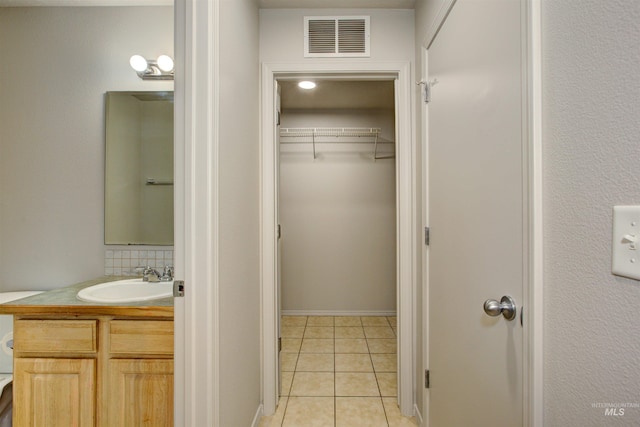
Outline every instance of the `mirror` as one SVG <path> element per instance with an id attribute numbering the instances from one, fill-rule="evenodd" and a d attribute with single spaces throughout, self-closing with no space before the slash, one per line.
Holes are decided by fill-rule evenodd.
<path id="1" fill-rule="evenodd" d="M 105 244 L 130 245 L 173 245 L 173 92 L 106 92 L 105 196 Z"/>

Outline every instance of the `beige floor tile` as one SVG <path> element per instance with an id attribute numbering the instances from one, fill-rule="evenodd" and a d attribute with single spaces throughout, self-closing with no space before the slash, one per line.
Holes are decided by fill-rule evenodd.
<path id="1" fill-rule="evenodd" d="M 280 391 L 280 395 L 283 396 L 288 396 L 290 391 L 293 379 L 294 373 L 295 372 L 283 372 L 285 371 L 281 372 Z"/>
<path id="2" fill-rule="evenodd" d="M 335 372 L 373 372 L 373 368 L 369 354 L 335 354 Z"/>
<path id="3" fill-rule="evenodd" d="M 415 417 L 405 417 L 401 415 L 397 402 L 397 399 L 392 397 L 393 398 L 382 398 L 384 407 L 387 417 L 389 427 L 417 427 L 418 425 L 417 421 Z"/>
<path id="4" fill-rule="evenodd" d="M 304 334 L 304 338 L 329 338 L 334 339 L 334 328 L 331 326 L 328 327 L 326 326 L 324 327 L 306 327 Z"/>
<path id="5" fill-rule="evenodd" d="M 334 399 L 331 397 L 291 397 L 288 402 L 283 422 L 282 427 L 334 427 Z"/>
<path id="6" fill-rule="evenodd" d="M 376 372 L 376 376 L 381 395 L 384 397 L 397 397 L 397 374 L 393 372 Z"/>
<path id="7" fill-rule="evenodd" d="M 365 339 L 360 338 L 358 339 L 335 339 L 335 353 L 370 353 Z"/>
<path id="8" fill-rule="evenodd" d="M 284 326 L 300 326 L 304 327 L 306 325 L 307 321 L 307 316 L 282 316 L 281 319 L 281 325 Z"/>
<path id="9" fill-rule="evenodd" d="M 396 354 L 371 354 L 371 358 L 373 363 L 375 372 L 397 372 L 397 358 Z"/>
<path id="10" fill-rule="evenodd" d="M 395 338 L 389 339 L 385 339 L 373 338 L 367 340 L 367 342 L 370 353 L 397 353 L 397 341 Z"/>
<path id="11" fill-rule="evenodd" d="M 299 353 L 286 353 L 280 352 L 280 369 L 283 371 L 295 371 L 297 361 Z"/>
<path id="12" fill-rule="evenodd" d="M 387 318 L 391 326 L 394 327 L 397 325 L 397 317 L 395 316 L 387 316 Z"/>
<path id="13" fill-rule="evenodd" d="M 391 338 L 395 338 L 395 334 L 390 326 L 364 326 L 364 331 L 366 338 L 385 338 L 389 339 Z"/>
<path id="14" fill-rule="evenodd" d="M 294 376 L 292 388 L 290 392 L 290 396 L 328 396 L 334 396 L 334 373 L 316 372 L 296 372 Z"/>
<path id="15" fill-rule="evenodd" d="M 364 338 L 365 336 L 362 327 L 335 327 L 335 338 Z"/>
<path id="16" fill-rule="evenodd" d="M 337 372 L 335 375 L 335 382 L 336 396 L 380 396 L 380 395 L 375 376 L 373 373 L 349 373 Z"/>
<path id="17" fill-rule="evenodd" d="M 380 398 L 354 397 L 336 397 L 336 427 L 388 427 L 382 402 Z"/>
<path id="18" fill-rule="evenodd" d="M 359 316 L 338 316 L 334 318 L 335 327 L 336 326 L 362 326 L 362 324 Z"/>
<path id="19" fill-rule="evenodd" d="M 315 353 L 301 353 L 298 359 L 298 362 L 296 368 L 296 372 L 334 372 L 334 355 L 330 353 L 319 354 Z"/>
<path id="20" fill-rule="evenodd" d="M 288 398 L 286 397 L 281 397 L 278 404 L 276 411 L 273 415 L 269 416 L 262 416 L 260 422 L 259 427 L 281 427 L 287 404 Z"/>
<path id="21" fill-rule="evenodd" d="M 390 326 L 390 325 L 387 318 L 383 316 L 365 316 L 361 317 L 362 326 Z"/>
<path id="22" fill-rule="evenodd" d="M 302 343 L 302 339 L 294 338 L 282 338 L 282 344 L 281 353 L 296 353 L 300 351 L 301 343 Z"/>
<path id="23" fill-rule="evenodd" d="M 302 343 L 301 353 L 334 353 L 334 339 L 309 339 L 305 338 Z"/>
<path id="24" fill-rule="evenodd" d="M 307 322 L 307 326 L 334 326 L 334 317 L 332 316 L 309 316 Z"/>
<path id="25" fill-rule="evenodd" d="M 304 334 L 305 328 L 304 326 L 282 326 L 281 329 L 281 337 L 284 338 L 302 338 Z"/>

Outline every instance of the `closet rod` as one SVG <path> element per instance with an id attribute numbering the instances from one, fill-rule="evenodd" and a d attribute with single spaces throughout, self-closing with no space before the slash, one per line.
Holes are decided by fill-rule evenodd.
<path id="1" fill-rule="evenodd" d="M 345 138 L 343 137 L 358 138 L 362 137 L 375 139 L 372 141 L 356 141 L 360 142 L 374 143 L 373 160 L 394 158 L 395 156 L 382 155 L 378 156 L 377 148 L 379 144 L 394 143 L 390 141 L 379 141 L 379 137 L 381 130 L 380 128 L 358 128 L 352 127 L 350 128 L 280 128 L 280 137 L 299 137 L 310 137 L 313 149 L 313 155 L 314 161 L 317 157 L 316 150 L 316 137 L 330 137 Z M 348 142 L 353 143 L 353 141 Z"/>

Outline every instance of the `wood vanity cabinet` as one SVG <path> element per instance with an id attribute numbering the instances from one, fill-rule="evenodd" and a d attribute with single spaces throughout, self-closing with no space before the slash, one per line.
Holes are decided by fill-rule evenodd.
<path id="1" fill-rule="evenodd" d="M 156 427 L 173 426 L 173 321 L 169 319 L 121 319 L 110 316 L 97 316 L 93 318 L 55 318 L 47 319 L 16 316 L 14 323 L 14 425 L 23 427 L 30 426 L 66 427 L 73 426 L 126 427 L 141 426 Z"/>

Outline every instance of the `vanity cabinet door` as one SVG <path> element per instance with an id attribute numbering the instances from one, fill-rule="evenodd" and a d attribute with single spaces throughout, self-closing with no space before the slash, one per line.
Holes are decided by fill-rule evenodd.
<path id="1" fill-rule="evenodd" d="M 124 427 L 173 427 L 173 360 L 164 359 L 111 359 L 109 363 L 109 396 L 108 403 L 109 425 Z"/>
<path id="2" fill-rule="evenodd" d="M 85 427 L 95 426 L 96 376 L 96 360 L 91 359 L 15 358 L 13 418 L 15 426 L 27 427 L 36 426 L 59 427 L 68 427 L 72 426 Z"/>

